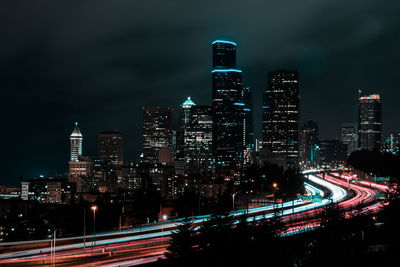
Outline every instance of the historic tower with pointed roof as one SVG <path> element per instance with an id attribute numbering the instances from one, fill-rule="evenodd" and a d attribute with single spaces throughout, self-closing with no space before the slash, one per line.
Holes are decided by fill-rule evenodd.
<path id="1" fill-rule="evenodd" d="M 70 136 L 70 142 L 71 148 L 70 161 L 79 161 L 79 157 L 82 156 L 82 141 L 83 137 L 78 127 L 78 123 L 76 121 L 75 124 L 74 129 Z"/>

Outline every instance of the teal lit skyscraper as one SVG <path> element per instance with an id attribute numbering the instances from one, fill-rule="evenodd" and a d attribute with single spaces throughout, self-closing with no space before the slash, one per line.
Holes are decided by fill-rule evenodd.
<path id="1" fill-rule="evenodd" d="M 244 139 L 243 130 L 243 108 L 245 104 L 242 101 L 242 71 L 236 68 L 236 43 L 224 40 L 217 40 L 212 43 L 213 49 L 212 91 L 212 104 L 213 126 L 213 148 L 216 167 L 218 172 L 225 172 L 240 167 L 243 150 Z"/>

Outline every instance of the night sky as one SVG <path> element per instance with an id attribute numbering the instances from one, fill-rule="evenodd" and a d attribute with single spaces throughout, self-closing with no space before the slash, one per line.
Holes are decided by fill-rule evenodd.
<path id="1" fill-rule="evenodd" d="M 267 72 L 281 68 L 298 69 L 300 73 L 301 116 L 303 120 L 313 119 L 320 125 L 320 138 L 338 138 L 341 123 L 357 121 L 357 88 L 367 93 L 381 93 L 383 100 L 383 126 L 385 134 L 391 131 L 400 131 L 399 85 L 400 69 L 400 1 L 358 0 L 332 0 L 222 1 L 156 1 L 152 0 L 140 1 L 3 1 L 0 5 L 0 64 L 1 114 L 1 165 L 0 184 L 18 184 L 20 175 L 27 179 L 40 174 L 50 175 L 67 171 L 69 155 L 69 136 L 73 128 L 73 122 L 77 121 L 84 137 L 83 153 L 94 157 L 97 153 L 97 134 L 104 130 L 119 130 L 125 134 L 125 158 L 134 160 L 141 151 L 141 107 L 145 105 L 171 106 L 175 109 L 190 95 L 196 104 L 211 104 L 211 42 L 220 37 L 237 42 L 237 62 L 242 71 L 245 85 L 253 87 L 255 102 L 255 124 L 258 136 L 261 136 L 261 113 L 262 93 L 267 84 Z"/>

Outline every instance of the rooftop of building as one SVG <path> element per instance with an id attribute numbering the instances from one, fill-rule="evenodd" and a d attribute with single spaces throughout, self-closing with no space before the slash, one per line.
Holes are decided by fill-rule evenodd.
<path id="1" fill-rule="evenodd" d="M 220 39 L 218 39 L 214 41 L 213 40 L 212 45 L 213 45 L 217 43 L 221 43 L 230 44 L 236 46 L 238 45 L 234 42 L 226 40 Z"/>
<path id="2" fill-rule="evenodd" d="M 368 95 L 360 97 L 360 100 L 380 100 L 380 95 L 378 94 L 370 94 L 372 95 Z"/>
<path id="3" fill-rule="evenodd" d="M 70 136 L 71 137 L 80 138 L 78 137 L 82 138 L 82 135 L 78 127 L 78 122 L 75 122 L 75 125 L 73 131 Z"/>
<path id="4" fill-rule="evenodd" d="M 100 132 L 99 135 L 121 135 L 122 137 L 122 133 L 118 131 L 102 131 L 104 132 Z"/>
<path id="5" fill-rule="evenodd" d="M 183 107 L 189 107 L 197 105 L 191 100 L 191 97 L 189 97 L 180 105 Z"/>

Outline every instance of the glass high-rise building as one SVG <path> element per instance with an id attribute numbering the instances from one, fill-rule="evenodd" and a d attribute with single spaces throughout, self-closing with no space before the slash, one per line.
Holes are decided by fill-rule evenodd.
<path id="1" fill-rule="evenodd" d="M 184 139 L 185 131 L 186 127 L 190 120 L 191 112 L 191 108 L 196 105 L 191 99 L 189 96 L 180 106 L 179 123 L 179 127 L 176 133 L 176 138 L 175 157 L 176 161 L 184 162 L 184 147 L 185 143 Z"/>
<path id="2" fill-rule="evenodd" d="M 168 108 L 152 107 L 153 108 L 144 107 L 143 110 L 143 154 L 142 161 L 149 163 L 155 163 L 159 162 L 159 157 L 161 149 L 162 155 L 168 154 L 166 150 L 169 150 L 171 156 L 172 152 L 172 109 Z"/>
<path id="3" fill-rule="evenodd" d="M 359 119 L 358 124 L 359 146 L 360 149 L 372 150 L 381 151 L 382 136 L 381 99 L 379 94 L 373 94 L 368 96 L 363 96 L 359 98 L 358 109 Z"/>
<path id="4" fill-rule="evenodd" d="M 99 134 L 98 139 L 99 143 L 98 144 L 99 155 L 100 159 L 104 162 L 110 163 L 114 165 L 123 165 L 123 137 L 122 133 L 115 131 L 104 131 Z"/>
<path id="5" fill-rule="evenodd" d="M 242 81 L 241 77 L 242 71 L 236 68 L 236 43 L 224 40 L 217 40 L 212 43 L 213 51 L 212 89 L 212 104 L 213 126 L 213 148 L 216 167 L 217 172 L 223 172 L 233 170 L 240 167 L 243 150 L 244 137 L 243 132 L 243 108 L 245 104 L 242 101 Z"/>
<path id="6" fill-rule="evenodd" d="M 236 43 L 230 41 L 222 40 L 218 39 L 212 43 L 213 49 L 213 69 L 219 69 L 236 68 Z"/>
<path id="7" fill-rule="evenodd" d="M 203 106 L 192 106 L 188 123 L 185 125 L 184 138 L 184 154 L 185 166 L 188 173 L 203 173 L 211 171 L 213 159 L 212 154 L 213 131 L 212 133 L 213 128 L 212 111 L 211 106 L 205 105 Z"/>
<path id="8" fill-rule="evenodd" d="M 298 161 L 298 155 L 299 151 L 298 146 L 299 108 L 299 86 L 298 71 L 290 70 L 279 70 L 268 73 L 268 87 L 264 93 L 263 114 L 263 148 L 270 150 L 275 157 L 284 157 L 287 166 L 296 166 Z"/>
<path id="9" fill-rule="evenodd" d="M 355 123 L 343 123 L 341 127 L 341 142 L 346 145 L 347 145 L 347 155 L 349 155 L 358 148 L 358 143 L 357 124 Z"/>
<path id="10" fill-rule="evenodd" d="M 78 127 L 78 123 L 76 121 L 74 127 L 73 131 L 70 136 L 70 161 L 79 161 L 79 157 L 82 156 L 82 143 L 83 137 Z"/>

